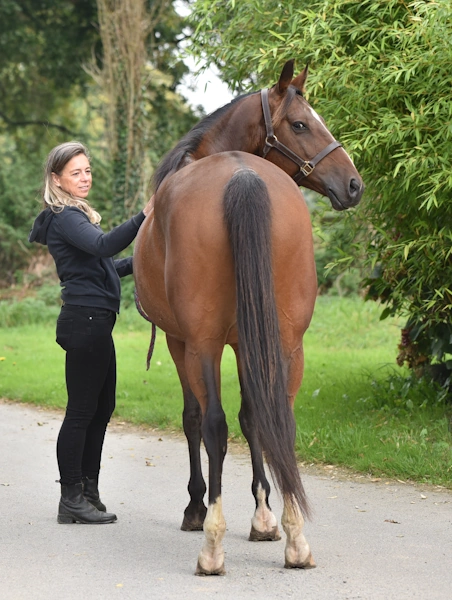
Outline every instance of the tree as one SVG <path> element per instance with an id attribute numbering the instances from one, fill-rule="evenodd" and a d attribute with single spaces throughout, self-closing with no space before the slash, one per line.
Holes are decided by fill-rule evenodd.
<path id="1" fill-rule="evenodd" d="M 135 209 L 143 200 L 146 179 L 163 154 L 193 125 L 197 118 L 175 90 L 187 68 L 178 56 L 178 44 L 184 37 L 184 21 L 173 9 L 173 0 L 156 1 L 70 0 L 3 0 L 0 4 L 0 284 L 10 284 L 20 278 L 20 269 L 30 260 L 31 248 L 26 241 L 32 220 L 39 208 L 37 201 L 43 163 L 48 152 L 55 145 L 74 138 L 86 143 L 92 152 L 95 183 L 90 198 L 101 212 L 108 227 Z M 124 6 L 130 11 L 140 6 L 145 25 L 130 19 L 115 24 L 121 27 L 112 37 L 104 36 L 105 47 L 99 33 L 98 5 L 112 11 L 115 4 L 119 17 L 124 17 Z M 108 86 L 100 87 L 95 84 L 90 72 L 99 73 L 120 45 L 119 51 L 125 50 L 111 72 L 110 88 L 117 92 L 118 104 L 108 105 Z M 113 106 L 117 128 L 106 126 L 106 105 Z M 135 47 L 137 33 L 141 35 L 134 56 L 135 63 L 128 63 L 127 52 Z M 109 130 L 114 131 L 109 148 L 105 142 Z"/>
<path id="2" fill-rule="evenodd" d="M 121 221 L 143 204 L 153 166 L 152 155 L 147 155 L 146 148 L 156 142 L 165 148 L 165 137 L 160 121 L 167 122 L 162 113 L 167 109 L 176 113 L 178 126 L 172 131 L 171 142 L 174 142 L 174 132 L 179 138 L 195 121 L 192 113 L 174 93 L 174 88 L 187 69 L 181 60 L 174 55 L 185 22 L 174 10 L 172 0 L 146 2 L 146 0 L 98 0 L 99 23 L 103 49 L 102 68 L 91 68 L 91 72 L 101 87 L 107 102 L 109 149 L 114 168 L 112 212 L 111 216 L 115 222 Z M 153 136 L 152 132 L 159 129 L 160 136 Z M 162 106 L 162 96 L 167 107 Z"/>
<path id="3" fill-rule="evenodd" d="M 94 0 L 65 0 L 58 2 L 54 0 L 42 0 L 38 3 L 28 0 L 3 0 L 0 6 L 0 132 L 14 133 L 27 126 L 30 148 L 34 151 L 50 128 L 69 136 L 72 132 L 73 122 L 66 119 L 64 123 L 59 119 L 52 120 L 76 86 L 86 86 L 90 78 L 79 66 L 88 60 L 99 40 L 96 26 L 96 4 Z M 24 140 L 20 139 L 21 151 L 28 150 Z"/>
<path id="4" fill-rule="evenodd" d="M 0 4 L 0 279 L 10 284 L 17 278 L 19 269 L 29 260 L 30 250 L 26 241 L 31 222 L 38 209 L 37 190 L 40 183 L 42 165 L 46 152 L 54 145 L 80 134 L 79 121 L 74 106 L 75 98 L 86 97 L 90 78 L 79 65 L 90 58 L 98 40 L 96 25 L 96 5 L 94 0 L 65 0 L 58 2 L 51 0 L 36 2 L 29 0 L 3 0 Z"/>
<path id="5" fill-rule="evenodd" d="M 452 362 L 447 360 L 452 351 L 451 311 L 452 307 L 452 233 L 449 224 L 452 218 L 452 101 L 452 5 L 449 0 L 407 2 L 400 0 L 286 0 L 251 0 L 243 4 L 232 0 L 197 0 L 194 5 L 193 22 L 195 28 L 194 49 L 197 54 L 218 65 L 224 78 L 236 86 L 267 85 L 275 81 L 280 65 L 295 56 L 299 63 L 310 63 L 309 100 L 315 106 L 319 106 L 330 127 L 352 155 L 366 183 L 367 191 L 361 207 L 345 221 L 348 227 L 358 226 L 367 233 L 359 251 L 365 255 L 371 296 L 385 302 L 382 317 L 392 314 L 405 315 L 408 320 L 401 342 L 399 360 L 420 371 L 438 361 L 448 374 Z M 343 258 L 348 264 L 353 257 Z"/>

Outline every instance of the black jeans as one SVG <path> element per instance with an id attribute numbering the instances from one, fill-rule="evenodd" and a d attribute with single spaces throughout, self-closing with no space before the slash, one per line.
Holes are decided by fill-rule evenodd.
<path id="1" fill-rule="evenodd" d="M 57 342 L 66 352 L 66 383 L 68 398 L 66 413 L 58 438 L 57 447 L 57 455 L 61 484 L 70 485 L 81 481 L 82 476 L 93 478 L 99 475 L 102 448 L 106 429 L 115 407 L 116 377 L 116 359 L 112 333 L 117 314 L 111 310 L 70 305 L 65 304 L 62 308 L 57 323 Z"/>

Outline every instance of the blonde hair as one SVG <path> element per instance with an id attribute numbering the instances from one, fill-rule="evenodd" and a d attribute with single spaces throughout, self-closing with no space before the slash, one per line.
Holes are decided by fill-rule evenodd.
<path id="1" fill-rule="evenodd" d="M 57 186 L 53 180 L 52 173 L 60 175 L 68 162 L 77 155 L 84 154 L 90 161 L 90 157 L 87 148 L 79 142 L 75 141 L 71 141 L 59 145 L 52 149 L 47 158 L 44 173 L 44 183 L 42 193 L 45 207 L 50 207 L 53 212 L 61 212 L 65 206 L 75 206 L 84 212 L 93 224 L 99 224 L 101 220 L 101 216 L 95 211 L 85 199 L 79 198 L 67 193 Z"/>

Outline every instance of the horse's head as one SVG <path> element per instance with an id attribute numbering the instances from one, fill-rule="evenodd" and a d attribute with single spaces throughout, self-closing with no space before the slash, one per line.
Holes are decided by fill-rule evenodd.
<path id="1" fill-rule="evenodd" d="M 354 206 L 360 201 L 364 188 L 363 181 L 348 154 L 334 138 L 326 126 L 324 121 L 310 105 L 303 96 L 304 87 L 308 71 L 307 66 L 298 77 L 293 78 L 293 59 L 285 64 L 278 82 L 269 90 L 262 90 L 262 104 L 267 129 L 264 156 L 279 166 L 292 177 L 298 184 L 318 192 L 329 198 L 334 209 L 341 210 Z"/>

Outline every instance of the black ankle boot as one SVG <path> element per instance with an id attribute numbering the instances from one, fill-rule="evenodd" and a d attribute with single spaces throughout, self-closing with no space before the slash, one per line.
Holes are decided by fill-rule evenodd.
<path id="1" fill-rule="evenodd" d="M 83 496 L 94 506 L 101 512 L 106 512 L 106 507 L 100 499 L 98 488 L 98 477 L 94 478 L 83 477 L 82 480 L 83 492 Z"/>
<path id="2" fill-rule="evenodd" d="M 61 524 L 68 524 L 77 522 L 85 524 L 103 524 L 115 522 L 118 517 L 111 513 L 101 512 L 89 502 L 87 501 L 82 492 L 82 483 L 68 485 L 61 485 L 61 496 L 58 513 L 57 521 Z"/>

